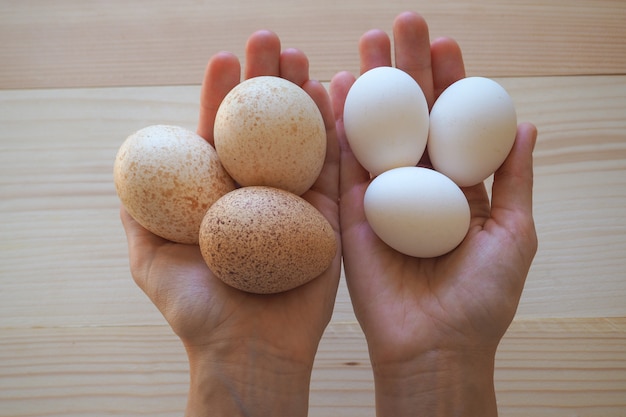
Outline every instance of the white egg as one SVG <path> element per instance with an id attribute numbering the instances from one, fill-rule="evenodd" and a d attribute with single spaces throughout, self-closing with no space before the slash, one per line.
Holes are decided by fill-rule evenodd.
<path id="1" fill-rule="evenodd" d="M 467 234 L 470 220 L 470 210 L 466 197 L 457 185 L 444 175 L 431 169 L 416 167 L 403 167 L 386 171 L 374 179 L 367 188 L 364 199 L 365 215 L 371 227 L 378 237 L 395 250 L 410 256 L 425 258 L 438 257 L 456 248 Z"/>
<path id="2" fill-rule="evenodd" d="M 392 67 L 377 67 L 362 74 L 356 81 L 348 92 L 344 107 L 344 124 L 346 136 L 353 152 L 360 164 L 374 176 L 392 168 L 417 165 L 424 152 L 428 135 L 429 118 L 427 102 L 419 85 L 409 74 Z"/>
<path id="3" fill-rule="evenodd" d="M 485 180 L 503 163 L 511 149 L 515 139 L 517 124 L 517 117 L 513 101 L 504 88 L 493 80 L 481 77 L 469 77 L 455 82 L 444 91 L 435 102 L 430 115 L 430 129 L 428 141 L 428 152 L 433 167 L 447 176 L 460 186 L 472 186 Z"/>

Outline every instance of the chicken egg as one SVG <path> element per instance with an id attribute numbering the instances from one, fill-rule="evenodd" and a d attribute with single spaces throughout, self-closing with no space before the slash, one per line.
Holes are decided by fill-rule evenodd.
<path id="1" fill-rule="evenodd" d="M 423 258 L 437 257 L 454 249 L 464 238 L 468 231 L 470 220 L 470 210 L 466 197 L 457 185 L 444 175 L 431 169 L 419 167 L 401 167 L 384 172 L 372 180 L 366 191 L 364 198 L 364 207 L 366 218 L 372 229 L 381 240 L 394 249 L 406 255 Z"/>
<path id="2" fill-rule="evenodd" d="M 459 80 L 448 87 L 438 98 L 432 108 L 430 116 L 430 130 L 428 140 L 428 153 L 433 167 L 450 178 L 459 186 L 470 186 L 480 183 L 490 176 L 503 162 L 512 148 L 516 136 L 517 118 L 513 101 L 505 89 L 495 81 L 481 77 L 470 77 Z"/>
<path id="3" fill-rule="evenodd" d="M 362 74 L 351 87 L 346 98 L 344 108 L 344 123 L 345 133 L 353 153 L 360 164 L 374 176 L 390 169 L 405 166 L 416 166 L 423 154 L 427 141 L 429 122 L 428 106 L 424 94 L 417 82 L 408 73 L 393 67 L 377 67 Z"/>

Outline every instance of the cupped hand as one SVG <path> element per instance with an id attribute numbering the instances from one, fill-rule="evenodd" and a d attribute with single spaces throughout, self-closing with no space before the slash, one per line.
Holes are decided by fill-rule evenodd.
<path id="1" fill-rule="evenodd" d="M 214 276 L 205 264 L 198 246 L 177 244 L 158 237 L 143 228 L 122 208 L 121 217 L 127 234 L 132 275 L 137 284 L 154 303 L 190 352 L 206 350 L 221 346 L 227 349 L 237 349 L 244 345 L 248 355 L 255 349 L 310 367 L 320 338 L 331 316 L 340 273 L 340 249 L 328 271 L 307 284 L 288 292 L 272 295 L 258 295 L 246 293 L 227 286 Z M 300 51 L 293 49 L 281 50 L 280 40 L 273 32 L 260 31 L 251 35 L 246 46 L 245 78 L 263 75 L 281 76 L 299 85 L 317 102 L 327 128 L 328 150 L 322 173 L 310 191 L 303 196 L 323 213 L 334 229 L 339 243 L 338 198 L 339 151 L 335 135 L 335 126 L 331 104 L 327 92 L 320 83 L 309 79 L 307 57 Z M 213 126 L 217 109 L 227 93 L 240 82 L 241 66 L 236 56 L 226 52 L 221 52 L 212 57 L 207 66 L 202 88 L 198 133 L 213 145 Z"/>
<path id="2" fill-rule="evenodd" d="M 535 126 L 524 124 L 519 126 L 514 147 L 494 177 L 491 203 L 483 184 L 463 189 L 470 204 L 471 222 L 469 231 L 463 242 L 453 251 L 443 256 L 430 259 L 420 259 L 407 256 L 393 250 L 379 239 L 368 225 L 363 208 L 363 196 L 371 178 L 352 155 L 343 130 L 342 112 L 346 95 L 354 80 L 352 75 L 342 71 L 333 78 L 330 90 L 336 117 L 341 150 L 340 217 L 346 279 L 356 315 L 364 331 L 375 370 L 407 363 L 429 352 L 481 350 L 494 354 L 498 343 L 513 319 L 531 263 L 538 246 L 532 215 L 532 155 L 536 134 Z M 413 13 L 402 13 L 393 24 L 395 66 L 409 73 L 422 87 L 430 107 L 445 88 L 465 75 L 461 50 L 455 41 L 446 37 L 430 43 L 427 24 L 421 16 Z M 362 72 L 377 66 L 392 65 L 391 40 L 381 30 L 372 30 L 362 36 L 359 46 Z M 428 158 L 423 158 L 421 164 L 428 165 Z"/>

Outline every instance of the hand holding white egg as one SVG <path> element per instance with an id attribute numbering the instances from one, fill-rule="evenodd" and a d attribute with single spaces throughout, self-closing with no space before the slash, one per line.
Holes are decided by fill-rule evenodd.
<path id="1" fill-rule="evenodd" d="M 397 69 L 389 67 L 377 67 L 366 72 L 352 85 L 344 103 L 344 120 L 346 137 L 357 160 L 375 178 L 369 186 L 364 198 L 365 215 L 373 230 L 385 243 L 402 253 L 416 257 L 437 257 L 454 249 L 463 239 L 469 227 L 469 205 L 459 187 L 475 185 L 482 182 L 500 166 L 510 151 L 515 138 L 517 123 L 514 105 L 506 91 L 493 80 L 480 77 L 464 78 L 449 86 L 437 99 L 429 116 L 423 93 L 417 84 L 408 81 L 409 75 Z M 415 167 L 422 157 L 426 143 L 431 162 L 435 171 Z"/>

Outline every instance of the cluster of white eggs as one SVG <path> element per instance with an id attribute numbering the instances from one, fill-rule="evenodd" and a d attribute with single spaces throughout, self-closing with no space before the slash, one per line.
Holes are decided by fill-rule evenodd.
<path id="1" fill-rule="evenodd" d="M 429 113 L 428 105 L 423 92 L 418 83 L 407 73 L 394 67 L 377 67 L 362 74 L 351 87 L 344 106 L 344 125 L 347 138 L 353 153 L 362 166 L 374 177 L 365 194 L 364 207 L 367 220 L 375 233 L 387 244 L 398 251 L 411 256 L 428 258 L 442 255 L 452 250 L 461 243 L 468 231 L 470 220 L 469 204 L 461 188 L 479 184 L 491 175 L 505 160 L 514 143 L 517 126 L 517 117 L 512 99 L 503 87 L 491 79 L 480 77 L 464 78 L 452 84 L 438 97 Z M 433 169 L 418 166 L 426 151 Z"/>

